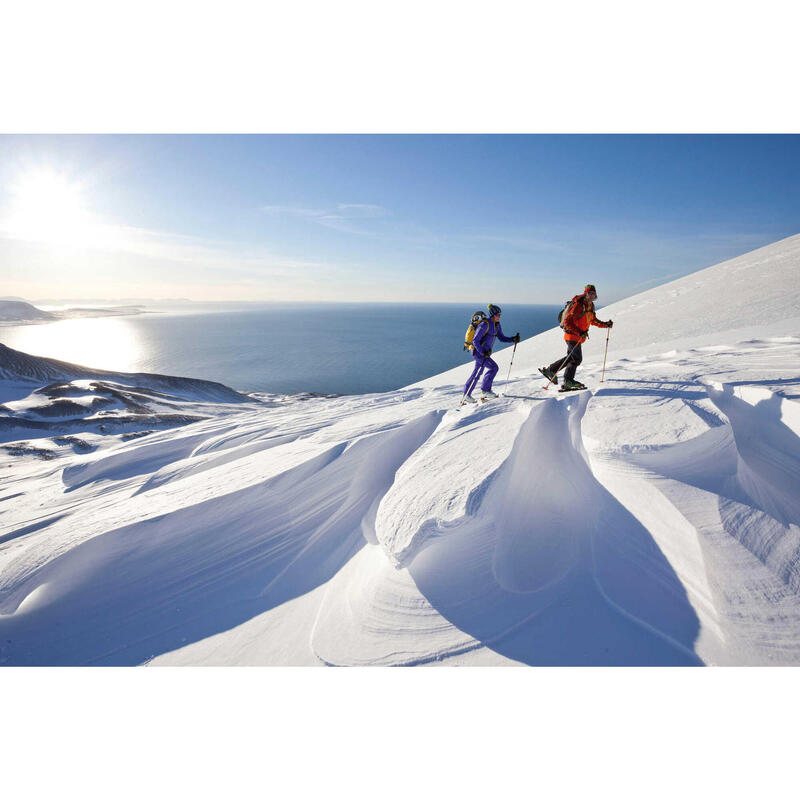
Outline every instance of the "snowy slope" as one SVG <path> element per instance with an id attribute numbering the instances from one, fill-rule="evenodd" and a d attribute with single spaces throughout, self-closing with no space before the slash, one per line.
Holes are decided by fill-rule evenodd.
<path id="1" fill-rule="evenodd" d="M 0 450 L 0 662 L 7 664 L 327 664 L 342 665 L 455 664 L 799 664 L 800 655 L 800 235 L 609 306 L 599 316 L 614 319 L 605 382 L 598 383 L 606 332 L 594 329 L 580 374 L 592 391 L 568 396 L 544 391 L 536 367 L 554 359 L 563 349 L 557 329 L 525 341 L 518 347 L 507 397 L 479 407 L 456 411 L 466 366 L 396 392 L 337 398 L 283 398 L 280 402 L 227 404 L 204 420 L 83 454 L 62 448 L 52 460 Z"/>
<path id="2" fill-rule="evenodd" d="M 768 337 L 798 331 L 797 321 L 800 317 L 800 234 L 700 271 L 610 305 L 602 306 L 602 283 L 598 282 L 598 318 L 615 322 L 610 334 L 609 357 L 648 355 L 670 349 L 684 350 L 706 345 L 731 345 L 752 337 Z M 552 362 L 562 353 L 566 354 L 561 329 L 555 328 L 520 344 L 514 358 L 514 370 L 521 373 Z M 591 327 L 589 342 L 583 347 L 584 359 L 601 358 L 606 336 L 606 330 Z M 413 385 L 428 387 L 464 381 L 463 367 L 430 378 Z M 499 376 L 506 376 L 511 351 L 509 347 L 493 356 L 501 367 Z M 502 319 L 506 330 L 516 330 L 511 313 Z M 579 293 L 583 287 L 577 286 L 574 293 Z"/>

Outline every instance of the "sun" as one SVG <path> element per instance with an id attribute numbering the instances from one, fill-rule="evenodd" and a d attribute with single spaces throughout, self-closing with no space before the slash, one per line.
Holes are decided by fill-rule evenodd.
<path id="1" fill-rule="evenodd" d="M 92 216 L 86 208 L 81 185 L 64 174 L 48 169 L 40 169 L 22 174 L 11 187 L 11 204 L 10 215 L 5 224 L 6 231 L 17 238 L 54 245 L 84 245 L 90 239 L 95 225 Z"/>

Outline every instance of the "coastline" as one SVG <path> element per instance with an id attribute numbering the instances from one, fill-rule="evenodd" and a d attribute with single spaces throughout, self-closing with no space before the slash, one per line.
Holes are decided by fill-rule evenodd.
<path id="1" fill-rule="evenodd" d="M 153 311 L 140 306 L 132 306 L 128 307 L 95 309 L 89 308 L 74 308 L 63 311 L 47 311 L 53 317 L 49 319 L 0 319 L 0 327 L 28 325 L 37 325 L 53 323 L 71 319 L 86 319 L 110 317 L 135 316 L 153 313 L 159 314 L 165 312 Z"/>

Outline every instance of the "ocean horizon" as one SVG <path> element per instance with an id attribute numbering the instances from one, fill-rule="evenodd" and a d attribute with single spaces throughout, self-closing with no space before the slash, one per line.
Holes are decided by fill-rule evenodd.
<path id="1" fill-rule="evenodd" d="M 128 316 L 71 319 L 32 325 L 13 325 L 0 328 L 0 342 L 27 353 L 105 370 L 154 373 L 218 381 L 240 391 L 277 394 L 362 394 L 396 389 L 464 364 L 466 381 L 473 360 L 463 349 L 463 337 L 473 311 L 485 308 L 479 304 L 311 303 L 283 303 L 271 305 L 256 305 L 180 306 Z M 554 327 L 560 306 L 505 304 L 501 321 L 506 336 L 519 332 L 524 339 Z M 496 351 L 508 346 L 497 342 Z"/>

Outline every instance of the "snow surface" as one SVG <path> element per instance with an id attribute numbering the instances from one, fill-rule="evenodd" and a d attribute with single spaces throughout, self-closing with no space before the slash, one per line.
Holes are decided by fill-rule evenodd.
<path id="1" fill-rule="evenodd" d="M 600 381 L 606 333 L 594 328 L 578 375 L 591 391 L 561 395 L 544 389 L 537 367 L 555 359 L 565 349 L 557 328 L 518 345 L 510 382 L 504 385 L 511 349 L 497 353 L 505 398 L 457 411 L 467 365 L 395 392 L 335 398 L 180 397 L 168 378 L 173 404 L 203 402 L 203 419 L 123 441 L 118 431 L 62 436 L 32 428 L 0 453 L 0 662 L 5 664 L 564 665 L 800 665 L 800 235 L 600 309 L 599 317 L 613 319 L 604 382 Z M 48 360 L 27 357 L 27 379 L 10 370 L 1 382 L 7 425 L 41 414 L 43 403 L 30 388 L 54 380 Z M 75 368 L 62 391 L 88 414 L 99 373 Z M 125 397 L 142 382 L 115 375 L 113 385 Z"/>

